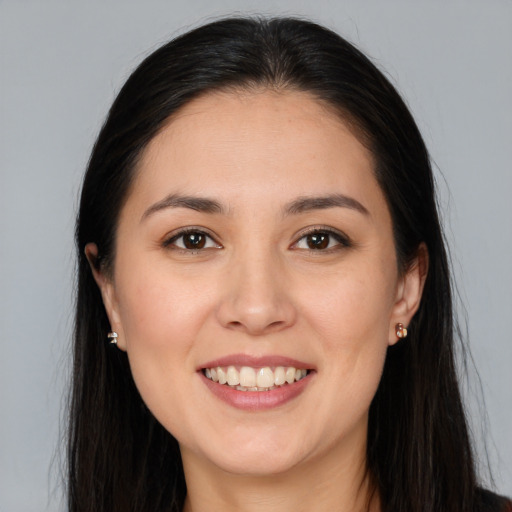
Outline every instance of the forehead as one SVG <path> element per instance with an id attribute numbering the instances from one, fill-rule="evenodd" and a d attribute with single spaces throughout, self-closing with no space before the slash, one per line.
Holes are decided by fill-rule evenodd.
<path id="1" fill-rule="evenodd" d="M 209 93 L 187 104 L 174 115 L 147 146 L 138 165 L 137 174 L 131 194 L 144 203 L 155 201 L 170 193 L 199 193 L 219 197 L 234 205 L 241 201 L 284 201 L 298 195 L 325 194 L 334 191 L 354 195 L 369 201 L 383 200 L 382 194 L 374 176 L 372 155 L 353 133 L 348 124 L 333 110 L 307 93 L 295 91 L 279 91 L 260 90 Z"/>

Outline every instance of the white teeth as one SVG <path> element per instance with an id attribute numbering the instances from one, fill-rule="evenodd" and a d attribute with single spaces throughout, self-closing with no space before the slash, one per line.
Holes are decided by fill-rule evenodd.
<path id="1" fill-rule="evenodd" d="M 257 381 L 257 386 L 260 388 L 268 388 L 274 385 L 274 373 L 269 367 L 265 367 L 258 370 L 256 379 Z"/>
<path id="2" fill-rule="evenodd" d="M 283 385 L 286 381 L 286 376 L 285 369 L 282 367 L 277 367 L 274 372 L 274 384 L 277 386 Z"/>
<path id="3" fill-rule="evenodd" d="M 220 367 L 218 367 L 217 370 L 217 375 L 219 384 L 226 384 L 227 380 L 226 372 Z"/>
<path id="4" fill-rule="evenodd" d="M 229 366 L 227 370 L 227 381 L 229 385 L 234 386 L 239 385 L 240 383 L 240 377 L 239 373 L 234 366 Z"/>
<path id="5" fill-rule="evenodd" d="M 251 367 L 243 366 L 240 371 L 240 385 L 249 388 L 256 386 L 256 371 Z"/>
<path id="6" fill-rule="evenodd" d="M 206 368 L 203 374 L 209 379 L 220 384 L 225 384 L 240 391 L 267 391 L 286 384 L 291 384 L 307 376 L 309 370 L 290 367 L 277 367 L 273 370 L 271 367 L 254 368 L 246 366 L 241 367 L 239 372 L 235 366 L 222 367 Z"/>

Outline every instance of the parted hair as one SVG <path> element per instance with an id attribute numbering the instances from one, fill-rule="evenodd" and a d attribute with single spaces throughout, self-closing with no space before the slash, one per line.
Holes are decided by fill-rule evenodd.
<path id="1" fill-rule="evenodd" d="M 420 307 L 410 324 L 408 338 L 389 348 L 380 385 L 370 407 L 367 449 L 367 471 L 386 512 L 464 512 L 480 510 L 471 445 L 457 378 L 454 357 L 454 319 L 450 271 L 438 213 L 430 157 L 413 117 L 392 84 L 363 53 L 337 34 L 312 22 L 291 18 L 226 18 L 200 27 L 172 40 L 148 56 L 126 81 L 113 104 L 93 148 L 84 179 L 76 227 L 78 270 L 72 387 L 69 411 L 68 469 L 68 504 L 70 512 L 179 512 L 187 492 L 177 440 L 156 421 L 143 402 L 132 379 L 126 353 L 109 348 L 106 338 L 110 325 L 83 248 L 91 241 L 98 245 L 96 265 L 108 274 L 115 262 L 116 232 L 119 215 L 128 195 L 141 156 L 148 143 L 180 108 L 200 95 L 217 90 L 265 88 L 306 91 L 346 121 L 374 157 L 374 172 L 391 213 L 398 266 L 405 273 L 423 243 L 429 251 L 429 270 Z"/>

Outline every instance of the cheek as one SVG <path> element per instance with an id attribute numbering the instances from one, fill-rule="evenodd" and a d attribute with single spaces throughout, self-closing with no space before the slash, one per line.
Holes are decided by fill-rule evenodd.
<path id="1" fill-rule="evenodd" d="M 387 352 L 389 325 L 394 302 L 395 279 L 375 265 L 371 265 L 363 272 L 357 272 L 355 268 L 347 268 L 343 275 L 332 276 L 326 282 L 323 294 L 318 287 L 314 294 L 310 294 L 304 305 L 304 316 L 309 315 L 308 320 L 320 337 L 321 349 L 324 353 L 325 369 L 328 391 L 321 395 L 318 404 L 319 409 L 336 410 L 340 413 L 328 427 L 333 436 L 365 416 L 379 384 Z"/>
<path id="2" fill-rule="evenodd" d="M 380 343 L 387 345 L 389 323 L 393 309 L 396 290 L 396 276 L 390 274 L 389 267 L 380 266 L 377 262 L 370 262 L 362 268 L 358 265 L 347 266 L 340 272 L 319 276 L 315 287 L 309 286 L 307 294 L 302 294 L 302 310 L 304 315 L 317 329 L 332 350 L 348 351 L 357 351 L 369 344 Z"/>
<path id="3" fill-rule="evenodd" d="M 176 348 L 181 345 L 191 342 L 194 333 L 207 309 L 208 296 L 204 292 L 204 286 L 196 281 L 186 279 L 155 265 L 151 268 L 141 269 L 131 275 L 123 276 L 118 280 L 123 284 L 117 292 L 122 323 L 126 338 L 128 351 L 142 347 L 158 349 Z"/>
<path id="4" fill-rule="evenodd" d="M 120 276 L 118 282 L 122 284 L 117 291 L 123 335 L 134 381 L 145 403 L 153 413 L 162 423 L 169 425 L 169 420 L 164 417 L 168 412 L 180 408 L 182 393 L 187 377 L 196 371 L 190 354 L 195 348 L 200 327 L 209 311 L 208 296 L 198 289 L 199 285 L 173 276 L 155 266 L 151 269 L 141 269 L 136 273 Z"/>

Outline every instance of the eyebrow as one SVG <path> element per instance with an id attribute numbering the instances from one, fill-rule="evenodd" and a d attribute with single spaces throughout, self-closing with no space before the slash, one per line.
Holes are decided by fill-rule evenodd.
<path id="1" fill-rule="evenodd" d="M 205 213 L 214 214 L 222 214 L 227 212 L 218 201 L 211 199 L 192 196 L 184 196 L 177 194 L 171 194 L 146 209 L 142 216 L 141 221 L 159 211 L 170 208 L 186 208 Z"/>
<path id="2" fill-rule="evenodd" d="M 299 214 L 314 210 L 327 209 L 337 207 L 349 208 L 359 212 L 365 215 L 369 215 L 368 210 L 358 201 L 348 196 L 341 194 L 333 194 L 325 196 L 300 197 L 287 204 L 284 208 L 284 216 Z M 146 209 L 142 216 L 141 221 L 159 211 L 170 208 L 186 208 L 205 213 L 212 214 L 226 214 L 227 210 L 217 201 L 213 199 L 191 196 L 184 196 L 177 194 L 171 194 Z"/>
<path id="3" fill-rule="evenodd" d="M 310 196 L 300 197 L 286 205 L 284 209 L 284 216 L 312 211 L 312 210 L 327 209 L 337 207 L 348 208 L 359 212 L 365 215 L 369 215 L 369 212 L 360 202 L 353 198 L 342 194 L 330 194 L 332 195 L 309 197 Z"/>

